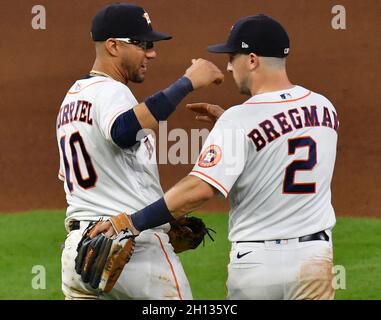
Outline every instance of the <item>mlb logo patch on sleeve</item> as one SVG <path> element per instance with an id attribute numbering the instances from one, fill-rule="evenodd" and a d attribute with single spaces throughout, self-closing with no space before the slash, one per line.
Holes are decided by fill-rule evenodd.
<path id="1" fill-rule="evenodd" d="M 283 93 L 285 94 L 281 94 L 280 97 L 284 100 L 291 99 L 292 97 L 290 93 Z"/>

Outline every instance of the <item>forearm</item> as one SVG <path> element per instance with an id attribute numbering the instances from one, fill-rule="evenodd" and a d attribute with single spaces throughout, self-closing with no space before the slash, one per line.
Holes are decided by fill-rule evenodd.
<path id="1" fill-rule="evenodd" d="M 188 78 L 184 76 L 164 90 L 157 93 L 150 97 L 143 103 L 141 103 L 120 115 L 114 122 L 111 129 L 111 135 L 114 142 L 121 148 L 128 148 L 134 145 L 141 137 L 139 139 L 139 134 L 142 129 L 148 129 L 153 130 L 157 128 L 159 121 L 164 121 L 175 111 L 176 107 L 182 100 L 189 93 L 193 90 L 192 83 Z"/>
<path id="2" fill-rule="evenodd" d="M 189 213 L 195 211 L 201 207 L 209 200 L 214 196 L 214 188 L 205 182 L 196 177 L 192 176 L 188 176 L 183 179 L 168 191 L 166 193 L 164 197 L 166 204 L 173 217 L 177 219 L 184 215 Z"/>
<path id="3" fill-rule="evenodd" d="M 177 106 L 193 89 L 192 83 L 189 78 L 183 76 L 167 88 L 147 98 L 145 102 L 140 104 L 133 109 L 142 128 L 155 130 L 159 121 L 165 121 L 175 110 Z"/>
<path id="4" fill-rule="evenodd" d="M 152 228 L 178 218 L 201 207 L 206 202 L 214 196 L 215 190 L 214 188 L 202 180 L 194 176 L 188 176 L 182 180 L 167 192 L 164 197 L 152 204 L 130 216 L 133 224 L 137 230 L 142 231 L 146 229 Z"/>

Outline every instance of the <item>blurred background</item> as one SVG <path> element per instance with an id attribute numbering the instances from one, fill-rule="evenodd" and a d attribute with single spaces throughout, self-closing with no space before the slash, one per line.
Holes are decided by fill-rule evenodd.
<path id="1" fill-rule="evenodd" d="M 292 82 L 326 95 L 334 104 L 338 112 L 340 123 L 338 154 L 333 184 L 333 203 L 338 215 L 365 216 L 381 216 L 381 144 L 378 140 L 381 133 L 379 105 L 381 91 L 379 53 L 381 49 L 380 33 L 381 29 L 381 2 L 377 0 L 352 1 L 344 0 L 339 2 L 346 10 L 346 30 L 335 30 L 332 26 L 334 1 L 274 0 L 270 1 L 236 0 L 134 0 L 135 4 L 143 6 L 149 14 L 154 28 L 173 35 L 174 40 L 159 42 L 156 47 L 158 58 L 150 63 L 146 81 L 142 84 L 130 84 L 131 89 L 139 101 L 170 84 L 184 73 L 192 58 L 201 57 L 209 59 L 225 71 L 227 62 L 226 55 L 214 55 L 206 52 L 207 45 L 225 41 L 230 28 L 238 18 L 259 13 L 265 13 L 279 20 L 288 31 L 291 41 L 291 51 L 288 61 L 288 71 Z M 55 120 L 62 100 L 68 88 L 91 69 L 95 53 L 90 38 L 91 19 L 99 9 L 110 2 L 97 0 L 74 1 L 42 0 L 37 3 L 46 9 L 46 30 L 35 30 L 31 26 L 35 1 L 18 0 L 10 2 L 0 1 L 1 20 L 0 59 L 2 75 L 0 79 L 0 213 L 40 209 L 65 208 L 66 204 L 63 187 L 57 178 L 59 160 L 55 134 Z M 222 86 L 213 86 L 188 95 L 168 123 L 168 130 L 175 128 L 201 128 L 206 126 L 194 120 L 194 116 L 183 107 L 190 102 L 210 102 L 227 108 L 248 99 L 239 94 L 228 74 Z M 165 191 L 193 168 L 189 165 L 160 165 L 161 180 Z M 226 201 L 219 199 L 210 204 L 206 210 L 219 211 L 228 209 Z M 168 141 L 168 149 L 176 142 Z"/>

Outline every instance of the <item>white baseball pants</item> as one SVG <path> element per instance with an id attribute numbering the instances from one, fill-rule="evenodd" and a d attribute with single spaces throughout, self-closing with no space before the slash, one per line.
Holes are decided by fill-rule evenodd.
<path id="1" fill-rule="evenodd" d="M 135 250 L 129 262 L 127 263 L 114 287 L 110 293 L 99 295 L 96 290 L 92 289 L 89 285 L 84 283 L 76 272 L 74 267 L 77 254 L 77 246 L 88 223 L 81 223 L 81 228 L 70 232 L 67 237 L 62 255 L 62 289 L 66 299 L 70 300 L 75 299 L 135 299 L 148 300 L 152 299 L 161 300 L 167 299 L 180 300 L 192 300 L 192 295 L 189 283 L 181 263 L 178 257 L 174 252 L 166 233 L 154 230 L 147 230 L 140 234 L 136 239 L 136 243 Z"/>
<path id="2" fill-rule="evenodd" d="M 265 241 L 265 243 L 233 243 L 230 254 L 230 262 L 228 266 L 228 278 L 227 283 L 228 299 L 276 300 L 292 300 L 319 299 L 328 300 L 334 298 L 334 291 L 332 283 L 333 277 L 333 258 L 331 241 L 315 241 L 299 242 L 299 238 L 279 241 Z"/>

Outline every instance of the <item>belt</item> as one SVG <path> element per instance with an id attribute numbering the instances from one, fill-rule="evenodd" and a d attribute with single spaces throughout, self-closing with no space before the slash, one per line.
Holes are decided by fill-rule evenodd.
<path id="1" fill-rule="evenodd" d="M 82 222 L 82 227 L 87 227 L 91 224 L 95 223 L 97 221 L 87 221 L 89 220 L 84 221 L 72 220 L 69 223 L 69 228 L 70 232 L 72 231 L 81 229 L 81 224 Z"/>
<path id="2" fill-rule="evenodd" d="M 329 237 L 324 230 L 316 233 L 304 236 L 298 238 L 299 242 L 316 241 L 320 240 L 323 241 L 329 241 Z M 253 241 L 238 241 L 235 243 L 265 243 L 265 241 L 262 241 L 257 240 Z M 275 240 L 269 240 L 271 241 L 275 241 L 279 242 L 283 240 L 290 240 L 288 239 L 279 239 Z"/>
<path id="3" fill-rule="evenodd" d="M 80 228 L 80 221 L 70 221 L 69 225 L 69 229 L 70 231 L 79 230 Z"/>

